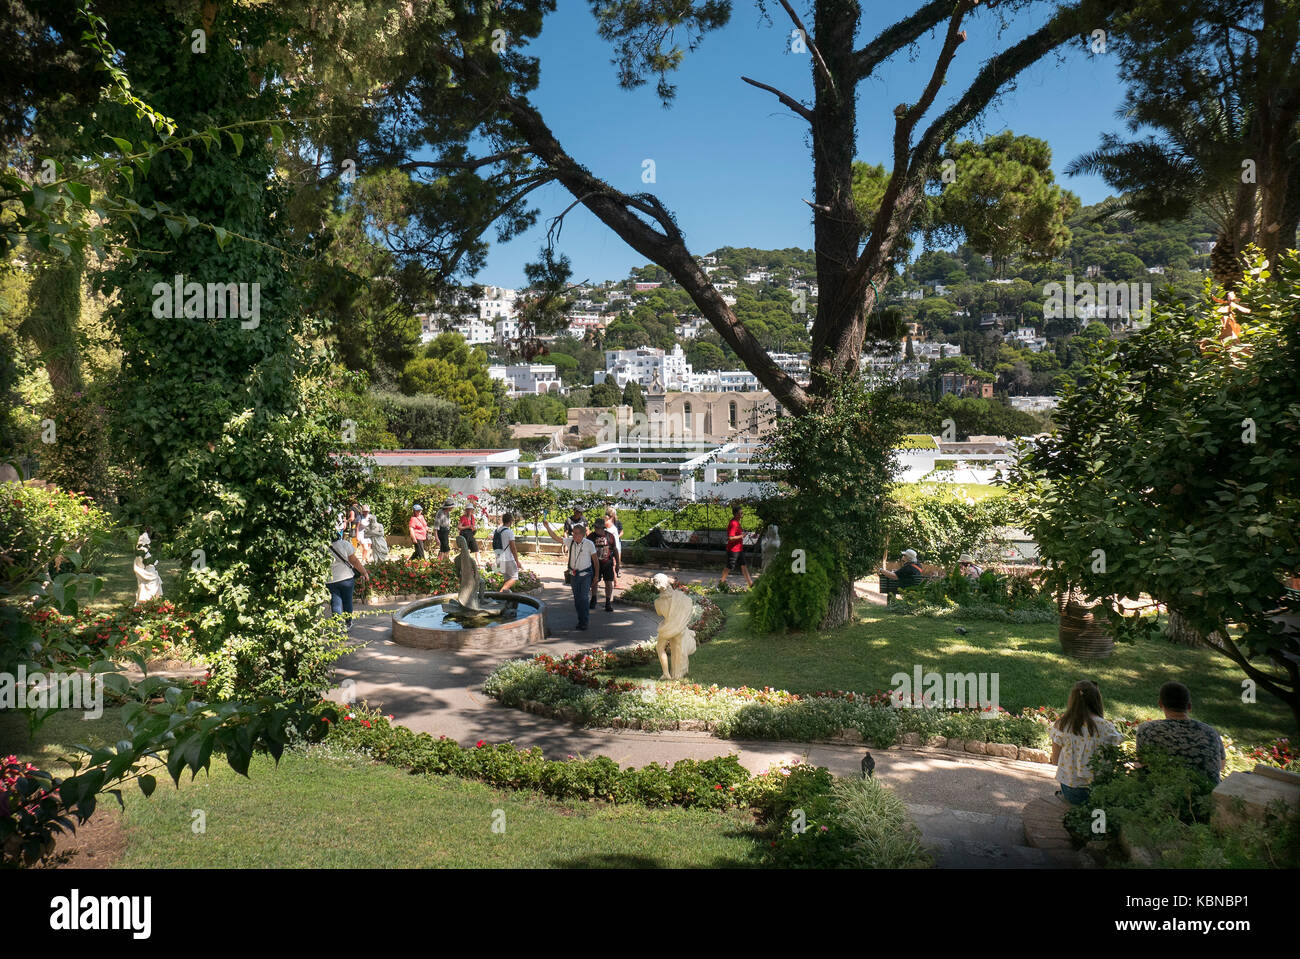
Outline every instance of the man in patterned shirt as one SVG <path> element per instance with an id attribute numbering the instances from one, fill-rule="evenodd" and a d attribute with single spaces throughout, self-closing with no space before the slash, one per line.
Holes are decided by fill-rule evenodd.
<path id="1" fill-rule="evenodd" d="M 1219 782 L 1226 754 L 1221 738 L 1215 729 L 1208 724 L 1188 718 L 1191 702 L 1190 692 L 1184 684 L 1170 681 L 1160 688 L 1158 704 L 1167 718 L 1144 723 L 1136 729 L 1136 744 L 1139 761 L 1146 752 L 1161 751 L 1179 763 L 1201 771 L 1213 782 Z"/>

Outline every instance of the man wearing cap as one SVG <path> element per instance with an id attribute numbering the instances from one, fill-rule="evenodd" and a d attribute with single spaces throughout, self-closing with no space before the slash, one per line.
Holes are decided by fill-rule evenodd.
<path id="1" fill-rule="evenodd" d="M 881 577 L 896 581 L 898 589 L 905 589 L 920 584 L 924 578 L 923 572 L 917 561 L 917 555 L 916 551 L 909 549 L 902 552 L 903 565 L 896 571 L 892 572 L 882 567 L 879 572 Z"/>
<path id="2" fill-rule="evenodd" d="M 587 630 L 589 626 L 590 600 L 597 566 L 596 549 L 591 540 L 587 538 L 585 526 L 580 522 L 573 524 L 568 535 L 561 537 L 543 516 L 543 521 L 548 534 L 555 540 L 563 543 L 566 560 L 566 580 L 571 583 L 577 615 L 577 630 Z"/>
<path id="3" fill-rule="evenodd" d="M 414 548 L 414 556 L 418 559 L 425 559 L 425 549 L 424 544 L 428 537 L 428 525 L 424 518 L 421 505 L 417 503 L 413 507 L 412 515 L 408 522 L 408 527 Z"/>

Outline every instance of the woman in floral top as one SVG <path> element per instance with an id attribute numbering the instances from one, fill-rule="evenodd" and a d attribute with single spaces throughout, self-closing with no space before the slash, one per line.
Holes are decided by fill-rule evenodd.
<path id="1" fill-rule="evenodd" d="M 1071 689 L 1066 710 L 1049 732 L 1053 744 L 1051 760 L 1057 767 L 1057 778 L 1061 785 L 1060 795 L 1073 805 L 1080 805 L 1088 801 L 1093 774 L 1089 764 L 1097 749 L 1104 745 L 1121 743 L 1123 737 L 1113 724 L 1103 718 L 1103 701 L 1098 686 L 1092 681 L 1084 680 L 1075 684 Z"/>

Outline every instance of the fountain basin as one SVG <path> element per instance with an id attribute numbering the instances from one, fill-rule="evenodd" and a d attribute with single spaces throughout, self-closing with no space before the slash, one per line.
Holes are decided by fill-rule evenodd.
<path id="1" fill-rule="evenodd" d="M 441 604 L 456 599 L 456 594 L 447 594 L 417 601 L 392 613 L 392 640 L 397 644 L 416 648 L 433 649 L 487 649 L 516 648 L 545 641 L 545 603 L 521 593 L 501 592 L 486 592 L 484 598 L 516 605 L 516 615 L 486 626 L 466 626 L 446 620 L 441 613 Z"/>

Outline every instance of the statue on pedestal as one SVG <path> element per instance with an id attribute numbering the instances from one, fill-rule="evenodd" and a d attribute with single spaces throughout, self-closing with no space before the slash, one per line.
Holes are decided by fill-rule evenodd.
<path id="1" fill-rule="evenodd" d="M 463 531 L 456 541 L 460 551 L 456 559 L 459 576 L 459 588 L 457 598 L 442 603 L 448 617 L 464 626 L 475 627 L 486 625 L 488 620 L 501 616 L 506 610 L 506 604 L 485 599 L 479 569 L 469 545 L 468 537 Z"/>
<path id="2" fill-rule="evenodd" d="M 672 588 L 670 579 L 665 574 L 659 573 L 651 580 L 660 594 L 655 602 L 655 611 L 661 618 L 659 630 L 652 639 L 655 643 L 662 670 L 662 679 L 681 679 L 687 675 L 690 656 L 697 648 L 694 631 L 688 627 L 694 611 L 694 603 L 686 593 Z M 671 653 L 671 670 L 669 661 Z"/>
<path id="3" fill-rule="evenodd" d="M 163 589 L 160 575 L 149 551 L 151 540 L 147 527 L 137 539 L 136 552 L 133 568 L 137 581 L 137 590 L 136 603 L 140 604 L 163 596 Z"/>

